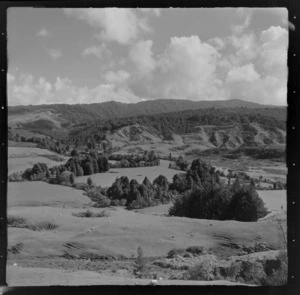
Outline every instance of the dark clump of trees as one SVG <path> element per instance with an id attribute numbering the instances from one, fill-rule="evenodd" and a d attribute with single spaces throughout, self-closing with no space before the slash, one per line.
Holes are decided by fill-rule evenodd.
<path id="1" fill-rule="evenodd" d="M 55 139 L 49 136 L 43 136 L 39 137 L 38 135 L 36 136 L 22 136 L 18 133 L 13 133 L 11 129 L 11 127 L 8 131 L 8 140 L 14 141 L 17 142 L 28 142 L 36 144 L 37 147 L 49 150 L 59 154 L 67 154 L 69 150 L 69 146 L 61 139 Z"/>
<path id="2" fill-rule="evenodd" d="M 90 174 L 105 172 L 109 170 L 109 165 L 108 158 L 104 155 L 98 155 L 98 153 L 94 151 L 92 151 L 88 154 L 84 156 L 79 155 L 76 151 L 76 150 L 71 151 L 72 158 L 69 159 L 65 165 L 66 169 L 74 173 L 76 175 L 74 176 L 92 175 Z"/>
<path id="3" fill-rule="evenodd" d="M 134 178 L 130 181 L 125 175 L 117 179 L 107 191 L 107 195 L 112 201 L 114 205 L 125 205 L 129 209 L 135 209 L 163 204 L 168 203 L 172 199 L 172 195 L 169 189 L 169 183 L 165 176 L 160 175 L 151 183 L 146 176 L 141 185 Z"/>
<path id="4" fill-rule="evenodd" d="M 252 185 L 248 186 L 241 186 L 238 177 L 233 183 L 226 186 L 221 182 L 213 167 L 199 159 L 193 161 L 192 165 L 188 172 L 184 177 L 175 175 L 173 180 L 172 187 L 180 193 L 175 200 L 173 205 L 170 209 L 169 214 L 173 216 L 183 216 L 192 218 L 225 220 L 254 221 L 266 215 L 268 212 L 262 200 L 257 193 Z"/>
<path id="5" fill-rule="evenodd" d="M 151 152 L 145 151 L 143 155 L 136 155 L 130 154 L 126 155 L 118 154 L 113 154 L 109 156 L 109 160 L 113 160 L 117 162 L 114 164 L 110 164 L 111 169 L 112 168 L 126 168 L 141 167 L 158 166 L 160 163 L 160 159 L 156 156 L 154 152 L 152 150 Z"/>
<path id="6" fill-rule="evenodd" d="M 37 163 L 31 168 L 26 169 L 22 175 L 23 180 L 24 179 L 31 180 L 42 180 L 46 179 L 50 177 L 50 172 L 48 166 L 44 163 Z"/>
<path id="7" fill-rule="evenodd" d="M 174 169 L 183 171 L 187 171 L 189 165 L 187 161 L 184 160 L 182 156 L 180 156 L 173 162 L 174 163 L 170 162 L 169 167 L 170 169 Z M 171 161 L 172 157 L 170 153 L 169 159 L 170 159 Z"/>

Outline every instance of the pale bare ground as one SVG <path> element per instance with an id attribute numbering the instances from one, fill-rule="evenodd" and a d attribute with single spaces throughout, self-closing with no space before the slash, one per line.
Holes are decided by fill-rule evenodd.
<path id="1" fill-rule="evenodd" d="M 83 195 L 83 191 L 72 189 L 74 188 L 58 185 L 54 185 L 39 181 L 35 181 L 31 182 L 8 182 L 8 190 L 7 197 L 8 207 L 23 206 L 24 208 L 34 206 L 56 206 L 63 207 L 61 206 L 74 207 L 81 207 L 86 204 L 90 204 L 90 199 L 86 196 Z"/>
<path id="2" fill-rule="evenodd" d="M 109 276 L 90 271 L 79 271 L 73 272 L 68 270 L 64 270 L 43 268 L 25 268 L 17 266 L 7 266 L 7 282 L 10 287 L 25 286 L 37 286 L 58 285 L 69 286 L 92 285 L 150 285 L 152 281 L 151 279 L 146 279 L 128 278 L 113 276 Z M 232 282 L 224 280 L 212 281 L 199 281 L 177 280 L 158 280 L 155 284 L 159 286 L 162 285 L 231 285 L 244 285 L 246 284 Z"/>
<path id="3" fill-rule="evenodd" d="M 38 162 L 47 164 L 49 168 L 51 167 L 65 163 L 69 158 L 64 156 L 59 156 L 65 160 L 60 162 L 59 162 L 46 158 L 41 155 L 57 155 L 57 154 L 46 149 L 42 149 L 34 147 L 8 147 L 8 174 L 16 172 L 22 172 L 28 168 L 32 168 L 34 164 L 38 163 Z"/>
<path id="4" fill-rule="evenodd" d="M 89 177 L 92 179 L 94 184 L 99 185 L 103 187 L 107 187 L 112 185 L 117 178 L 122 176 L 126 176 L 130 179 L 128 180 L 135 179 L 141 184 L 146 176 L 151 182 L 160 175 L 164 175 L 171 183 L 174 175 L 180 173 L 184 173 L 186 172 L 170 169 L 168 167 L 169 161 L 164 160 L 160 160 L 160 165 L 158 166 L 147 167 L 129 168 L 111 168 L 108 172 L 104 173 L 99 173 L 88 176 L 82 176 L 76 178 L 76 182 L 86 182 Z"/>

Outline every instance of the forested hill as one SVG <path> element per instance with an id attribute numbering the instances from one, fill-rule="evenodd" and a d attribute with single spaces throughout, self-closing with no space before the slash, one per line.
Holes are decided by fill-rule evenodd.
<path id="1" fill-rule="evenodd" d="M 143 115 L 151 115 L 188 110 L 215 108 L 238 108 L 243 107 L 251 109 L 265 108 L 266 106 L 251 102 L 241 100 L 211 101 L 194 101 L 184 100 L 162 99 L 157 100 L 150 100 L 141 102 L 134 104 L 129 104 L 111 101 L 102 103 L 69 105 L 65 104 L 19 106 L 9 107 L 8 112 L 9 116 L 25 116 L 28 114 L 33 114 L 47 112 L 48 115 L 61 117 L 65 125 L 83 123 L 88 121 L 90 122 L 99 119 L 103 120 Z"/>
<path id="2" fill-rule="evenodd" d="M 99 120 L 90 125 L 86 123 L 78 125 L 69 132 L 69 138 L 73 141 L 86 142 L 92 138 L 96 140 L 104 139 L 106 132 L 113 132 L 125 126 L 140 125 L 154 129 L 162 138 L 167 139 L 172 138 L 172 134 L 184 134 L 194 132 L 200 126 L 228 126 L 236 124 L 246 126 L 244 132 L 253 132 L 246 129 L 253 128 L 248 124 L 256 123 L 270 130 L 278 129 L 282 130 L 286 130 L 286 108 L 258 108 L 254 109 L 241 107 L 243 108 L 223 108 L 225 109 L 215 108 L 190 110 L 178 112 L 172 112 L 154 115 L 143 115 L 124 118 L 120 118 L 112 120 Z"/>

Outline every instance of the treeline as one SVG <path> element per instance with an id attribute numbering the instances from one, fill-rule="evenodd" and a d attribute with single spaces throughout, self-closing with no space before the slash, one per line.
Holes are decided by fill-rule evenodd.
<path id="1" fill-rule="evenodd" d="M 160 163 L 160 159 L 155 155 L 154 151 L 149 152 L 145 151 L 143 155 L 136 155 L 130 154 L 126 155 L 120 154 L 113 154 L 109 155 L 109 160 L 117 161 L 114 164 L 110 163 L 110 167 L 113 168 L 128 168 L 141 167 L 158 166 Z"/>
<path id="2" fill-rule="evenodd" d="M 109 163 L 108 159 L 106 155 L 100 155 L 95 151 L 90 151 L 89 154 L 85 155 L 81 155 L 75 150 L 74 149 L 71 153 L 71 158 L 66 162 L 65 166 L 67 170 L 73 172 L 75 176 L 91 175 L 92 174 L 105 172 L 109 170 Z"/>
<path id="3" fill-rule="evenodd" d="M 165 204 L 170 202 L 172 198 L 172 194 L 169 190 L 169 182 L 165 176 L 160 175 L 151 183 L 146 176 L 142 184 L 140 184 L 134 179 L 129 181 L 128 177 L 124 176 L 117 178 L 115 182 L 105 192 L 100 187 L 98 194 L 99 199 L 95 198 L 95 190 L 92 190 L 92 193 L 88 191 L 87 194 L 92 196 L 96 202 L 95 207 L 104 207 L 110 205 L 116 206 L 121 205 L 125 206 L 129 209 L 135 209 L 159 205 L 160 204 Z"/>
<path id="4" fill-rule="evenodd" d="M 67 144 L 62 140 L 55 140 L 50 137 L 38 137 L 32 136 L 28 137 L 19 135 L 19 133 L 15 133 L 15 135 L 9 128 L 8 133 L 8 140 L 18 142 L 26 142 L 35 143 L 38 148 L 41 148 L 49 150 L 59 154 L 65 155 L 66 154 L 70 151 L 70 146 Z"/>
<path id="5" fill-rule="evenodd" d="M 10 175 L 9 174 L 8 181 L 39 180 L 50 181 L 59 183 L 62 181 L 58 181 L 60 174 L 66 171 L 73 173 L 75 177 L 80 176 L 91 175 L 97 173 L 102 173 L 108 171 L 112 165 L 109 163 L 108 156 L 105 154 L 94 151 L 84 153 L 80 153 L 75 149 L 70 152 L 71 158 L 66 163 L 50 168 L 44 163 L 38 163 L 27 169 L 22 173 L 17 172 Z M 124 167 L 142 167 L 159 165 L 160 160 L 157 157 L 153 151 L 149 152 L 145 151 L 143 156 L 123 155 L 109 156 L 112 158 L 117 160 L 121 159 L 118 163 Z"/>
<path id="6" fill-rule="evenodd" d="M 93 124 L 83 124 L 70 131 L 69 138 L 72 142 L 78 141 L 82 144 L 92 139 L 97 140 L 104 140 L 106 132 L 113 132 L 125 126 L 137 124 L 155 129 L 165 139 L 172 139 L 172 134 L 182 134 L 194 132 L 196 127 L 200 125 L 211 125 L 222 126 L 234 124 L 241 124 L 258 123 L 273 128 L 275 127 L 284 130 L 286 129 L 286 117 L 283 115 L 284 111 L 275 108 L 257 109 L 238 108 L 232 109 L 204 109 L 192 110 L 154 115 L 146 115 L 124 118 L 120 118 L 113 120 L 100 120 Z"/>
<path id="7" fill-rule="evenodd" d="M 255 221 L 268 213 L 262 200 L 258 195 L 253 184 L 241 186 L 238 177 L 232 184 L 230 179 L 226 185 L 221 181 L 219 175 L 211 165 L 199 159 L 193 161 L 186 174 L 176 174 L 173 178 L 172 183 L 169 183 L 165 176 L 161 175 L 154 180 L 152 184 L 146 177 L 141 185 L 134 179 L 130 180 L 125 176 L 119 178 L 106 190 L 100 187 L 94 187 L 87 190 L 87 194 L 92 200 L 96 202 L 95 207 L 103 207 L 111 205 L 121 205 L 125 206 L 129 209 L 134 209 L 153 206 L 163 203 L 167 203 L 174 199 L 174 203 L 170 210 L 169 214 L 173 216 L 183 216 L 193 218 L 199 218 L 223 220 L 230 219 L 242 221 Z"/>
<path id="8" fill-rule="evenodd" d="M 255 221 L 268 213 L 264 203 L 255 190 L 255 184 L 252 180 L 249 185 L 241 185 L 238 177 L 232 184 L 230 176 L 227 185 L 221 180 L 219 174 L 210 164 L 198 159 L 194 160 L 185 174 L 175 174 L 171 184 L 164 175 L 160 175 L 151 183 L 147 177 L 146 177 L 141 185 L 134 179 L 130 180 L 125 176 L 118 178 L 109 188 L 105 188 L 94 186 L 90 177 L 85 184 L 75 182 L 75 174 L 82 170 L 83 173 L 90 173 L 97 162 L 98 169 L 104 169 L 99 163 L 107 162 L 103 160 L 103 156 L 96 158 L 96 154 L 88 156 L 81 161 L 77 155 L 74 155 L 68 164 L 53 167 L 49 169 L 46 164 L 39 163 L 28 169 L 23 173 L 22 177 L 29 180 L 43 180 L 53 183 L 69 185 L 85 190 L 87 195 L 94 203 L 95 207 L 117 206 L 120 205 L 125 206 L 129 209 L 134 209 L 164 204 L 174 200 L 174 203 L 169 212 L 170 216 L 183 216 L 193 218 L 198 218 L 224 220 L 230 219 L 242 221 Z M 89 166 L 85 164 L 82 164 L 88 162 Z"/>

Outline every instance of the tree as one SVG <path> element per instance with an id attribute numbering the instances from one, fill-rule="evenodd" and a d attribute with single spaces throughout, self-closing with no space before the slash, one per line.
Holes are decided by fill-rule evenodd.
<path id="1" fill-rule="evenodd" d="M 268 214 L 268 212 L 263 201 L 259 196 L 253 187 L 246 187 L 244 186 L 237 191 L 233 196 L 230 206 L 231 218 L 240 221 L 257 221 L 257 219 L 261 218 Z"/>
<path id="2" fill-rule="evenodd" d="M 73 185 L 75 182 L 75 176 L 73 172 L 70 176 L 70 183 Z"/>
<path id="3" fill-rule="evenodd" d="M 93 182 L 91 178 L 89 177 L 88 176 L 87 183 L 90 187 L 91 186 L 93 185 Z"/>
<path id="4" fill-rule="evenodd" d="M 143 250 L 141 246 L 139 246 L 137 252 L 137 257 L 135 262 L 134 273 L 138 278 L 142 278 L 142 277 L 144 274 L 146 265 L 144 255 Z"/>
<path id="5" fill-rule="evenodd" d="M 74 148 L 71 152 L 71 157 L 75 157 L 79 156 L 79 154 L 77 150 L 75 149 Z"/>

